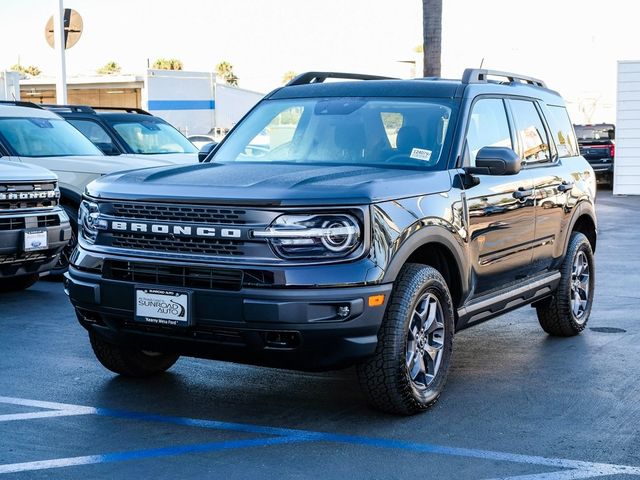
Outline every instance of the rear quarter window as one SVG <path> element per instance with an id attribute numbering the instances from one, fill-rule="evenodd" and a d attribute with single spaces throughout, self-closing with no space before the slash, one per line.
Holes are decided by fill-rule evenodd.
<path id="1" fill-rule="evenodd" d="M 551 135 L 555 142 L 557 149 L 559 158 L 563 158 L 575 156 L 579 155 L 578 145 L 568 113 L 565 107 L 557 106 L 548 106 L 549 115 L 548 122 L 551 131 Z"/>

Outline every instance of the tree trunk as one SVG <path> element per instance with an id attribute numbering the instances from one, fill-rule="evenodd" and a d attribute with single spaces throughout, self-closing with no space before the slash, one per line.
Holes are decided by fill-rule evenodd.
<path id="1" fill-rule="evenodd" d="M 422 0 L 423 6 L 423 73 L 425 77 L 441 77 L 441 51 L 442 29 L 442 0 Z"/>

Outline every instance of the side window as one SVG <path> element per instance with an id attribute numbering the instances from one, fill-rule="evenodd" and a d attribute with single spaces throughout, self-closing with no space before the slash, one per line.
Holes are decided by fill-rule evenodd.
<path id="1" fill-rule="evenodd" d="M 549 162 L 551 158 L 547 135 L 542 121 L 534 103 L 530 101 L 522 100 L 511 100 L 510 103 L 515 122 L 521 150 L 520 154 L 523 161 L 530 164 Z"/>
<path id="2" fill-rule="evenodd" d="M 467 132 L 466 141 L 469 165 L 474 166 L 477 153 L 482 148 L 487 146 L 504 147 L 514 148 L 513 147 L 509 126 L 503 99 L 480 99 L 474 105 L 471 113 Z"/>
<path id="3" fill-rule="evenodd" d="M 552 136 L 555 141 L 558 152 L 560 158 L 570 157 L 579 155 L 579 152 L 573 128 L 566 108 L 559 106 L 548 106 L 549 116 L 548 121 Z"/>
<path id="4" fill-rule="evenodd" d="M 105 149 L 110 152 L 117 150 L 111 139 L 105 130 L 97 123 L 91 120 L 75 119 L 68 119 L 69 124 L 70 123 L 93 143 L 106 153 Z"/>

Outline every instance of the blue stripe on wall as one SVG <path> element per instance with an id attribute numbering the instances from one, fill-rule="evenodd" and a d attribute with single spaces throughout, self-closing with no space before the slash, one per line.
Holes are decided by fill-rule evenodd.
<path id="1" fill-rule="evenodd" d="M 211 110 L 215 109 L 215 100 L 148 100 L 148 110 Z"/>

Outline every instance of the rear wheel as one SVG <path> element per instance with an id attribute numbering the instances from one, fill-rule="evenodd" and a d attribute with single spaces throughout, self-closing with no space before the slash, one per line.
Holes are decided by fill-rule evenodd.
<path id="1" fill-rule="evenodd" d="M 357 367 L 361 385 L 370 402 L 374 407 L 387 412 L 408 415 L 425 410 L 436 402 L 443 390 L 450 366 L 453 346 L 454 322 L 453 304 L 446 282 L 438 271 L 431 267 L 417 264 L 408 264 L 403 268 L 397 281 L 380 330 L 376 352 L 372 358 Z"/>
<path id="2" fill-rule="evenodd" d="M 131 377 L 148 377 L 165 371 L 175 364 L 179 357 L 177 354 L 169 353 L 156 352 L 115 345 L 107 342 L 94 333 L 90 332 L 89 335 L 92 348 L 96 357 L 103 366 L 115 373 Z"/>
<path id="3" fill-rule="evenodd" d="M 594 292 L 595 273 L 593 253 L 589 242 L 585 235 L 579 232 L 574 232 L 571 236 L 566 255 L 561 268 L 561 280 L 554 294 L 551 298 L 544 300 L 536 305 L 538 319 L 544 331 L 553 336 L 573 336 L 579 334 L 586 326 L 590 314 Z"/>
<path id="4" fill-rule="evenodd" d="M 33 275 L 28 275 L 11 278 L 4 279 L 0 279 L 0 292 L 20 291 L 28 288 L 35 284 L 39 279 L 39 274 L 31 274 Z"/>

